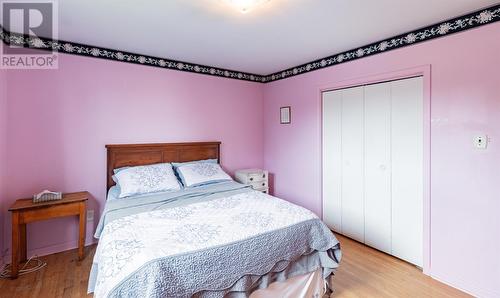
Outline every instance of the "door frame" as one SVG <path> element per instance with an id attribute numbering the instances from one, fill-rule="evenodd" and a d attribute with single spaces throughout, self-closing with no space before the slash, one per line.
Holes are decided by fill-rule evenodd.
<path id="1" fill-rule="evenodd" d="M 361 86 L 371 84 L 381 83 L 389 81 L 405 79 L 418 76 L 423 76 L 423 162 L 423 236 L 422 242 L 423 246 L 423 274 L 430 275 L 431 269 L 431 64 L 388 72 L 353 78 L 346 80 L 332 82 L 318 86 L 318 96 L 319 98 L 317 107 L 320 115 L 319 120 L 319 124 L 320 154 L 320 167 L 321 212 L 321 217 L 323 220 L 323 97 L 323 93 L 330 91 Z"/>

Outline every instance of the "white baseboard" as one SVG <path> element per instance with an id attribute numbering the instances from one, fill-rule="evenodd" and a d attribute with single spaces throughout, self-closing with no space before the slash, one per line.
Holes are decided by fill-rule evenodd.
<path id="1" fill-rule="evenodd" d="M 482 297 L 487 298 L 500 297 L 500 293 L 492 291 L 491 289 L 486 289 L 482 288 L 476 284 L 472 284 L 464 280 L 457 279 L 453 280 L 448 279 L 444 278 L 431 274 L 431 277 L 436 280 L 449 286 L 457 289 L 461 291 L 474 297 Z M 468 290 L 464 289 L 463 287 L 457 285 L 468 285 Z"/>

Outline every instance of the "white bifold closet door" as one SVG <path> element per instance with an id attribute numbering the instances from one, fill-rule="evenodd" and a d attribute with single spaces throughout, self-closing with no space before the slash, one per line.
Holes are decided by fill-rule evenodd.
<path id="1" fill-rule="evenodd" d="M 342 208 L 342 171 L 338 169 L 342 168 L 342 143 L 340 137 L 342 133 L 342 92 L 328 92 L 323 94 L 323 121 L 322 136 L 323 148 L 322 153 L 323 173 L 323 177 L 328 177 L 328 179 L 323 179 L 323 219 L 326 224 L 334 230 L 338 232 L 342 232 L 342 216 L 341 212 Z"/>
<path id="2" fill-rule="evenodd" d="M 392 104 L 392 123 L 391 127 L 392 145 L 392 248 L 392 254 L 411 263 L 422 266 L 423 260 L 423 245 L 422 241 L 423 233 L 423 104 L 423 81 L 422 77 L 391 82 Z"/>
<path id="3" fill-rule="evenodd" d="M 343 90 L 342 103 L 342 130 L 341 139 L 342 161 L 342 171 L 341 175 L 342 179 L 341 187 L 342 207 L 341 213 L 342 219 L 342 232 L 347 236 L 362 242 L 364 241 L 364 215 L 358 211 L 364 209 L 363 195 L 364 191 L 361 186 L 363 182 L 364 160 L 358 157 L 363 156 L 364 132 L 364 124 L 363 89 L 357 88 Z"/>
<path id="4" fill-rule="evenodd" d="M 422 224 L 423 172 L 423 84 L 422 77 L 413 78 L 333 91 L 323 93 L 323 217 L 327 225 L 342 234 L 422 267 Z"/>
<path id="5" fill-rule="evenodd" d="M 365 116 L 365 136 L 364 157 L 365 161 L 364 176 L 365 182 L 364 186 L 365 194 L 365 243 L 391 254 L 391 213 L 392 211 L 391 202 L 391 95 L 390 82 L 381 84 L 365 86 L 365 96 L 364 100 Z"/>

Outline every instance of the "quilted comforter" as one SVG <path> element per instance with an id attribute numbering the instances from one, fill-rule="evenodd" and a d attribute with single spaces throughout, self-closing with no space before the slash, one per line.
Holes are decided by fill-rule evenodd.
<path id="1" fill-rule="evenodd" d="M 221 185 L 215 185 L 181 194 L 158 194 L 130 200 L 130 204 L 116 201 L 114 208 L 107 205 L 96 235 L 100 237 L 94 260 L 89 283 L 89 292 L 94 292 L 94 297 L 201 297 L 246 296 L 254 290 L 267 286 L 270 282 L 322 269 L 326 281 L 338 266 L 341 256 L 339 243 L 331 232 L 317 216 L 308 210 L 283 200 L 255 191 L 233 182 Z M 112 216 L 113 212 L 118 212 L 119 216 Z"/>

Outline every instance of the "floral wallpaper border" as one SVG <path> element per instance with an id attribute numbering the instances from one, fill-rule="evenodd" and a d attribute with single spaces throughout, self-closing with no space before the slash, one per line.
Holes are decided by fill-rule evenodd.
<path id="1" fill-rule="evenodd" d="M 500 4 L 491 7 L 433 25 L 374 43 L 355 49 L 333 55 L 268 75 L 260 75 L 230 70 L 214 67 L 138 54 L 71 42 L 22 35 L 8 32 L 0 25 L 0 38 L 4 43 L 44 50 L 53 50 L 58 52 L 105 59 L 122 62 L 126 62 L 175 70 L 249 81 L 266 83 L 294 76 L 369 56 L 426 41 L 491 23 L 500 21 Z"/>
<path id="2" fill-rule="evenodd" d="M 492 7 L 475 12 L 420 29 L 416 30 L 351 50 L 320 59 L 298 66 L 268 75 L 264 77 L 263 82 L 270 82 L 287 78 L 342 63 L 348 62 L 368 56 L 416 44 L 436 38 L 470 29 L 498 21 L 500 21 L 500 4 Z"/>
<path id="3" fill-rule="evenodd" d="M 0 25 L 0 38 L 7 44 L 32 48 L 43 50 L 50 50 L 62 53 L 105 59 L 121 62 L 125 62 L 174 70 L 190 72 L 235 79 L 258 82 L 263 82 L 263 76 L 259 75 L 192 63 L 151 56 L 132 53 L 94 46 L 59 40 L 48 39 L 8 32 Z"/>

